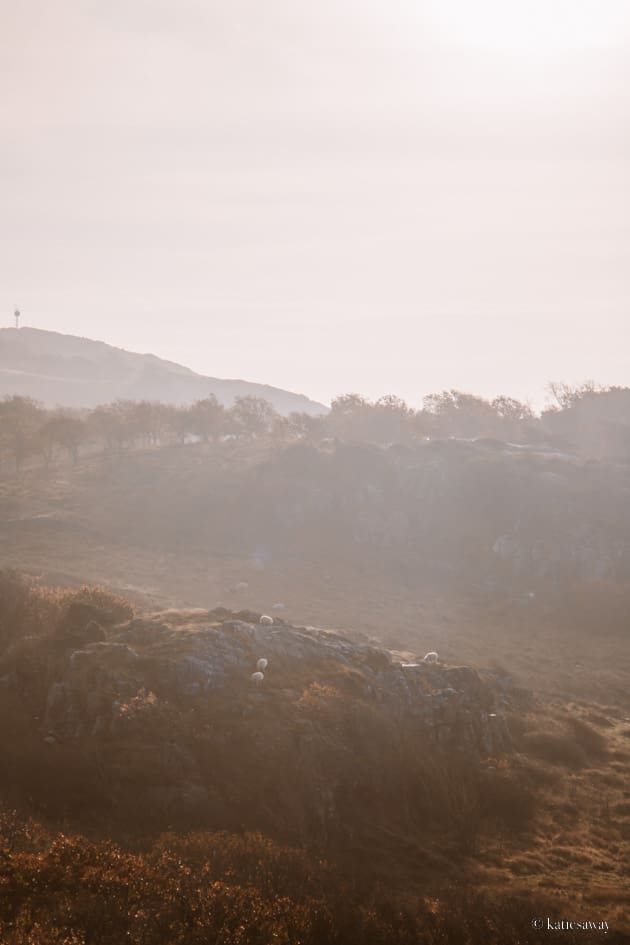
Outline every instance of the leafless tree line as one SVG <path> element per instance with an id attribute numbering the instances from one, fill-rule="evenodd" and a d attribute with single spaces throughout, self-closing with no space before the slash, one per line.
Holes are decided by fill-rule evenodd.
<path id="1" fill-rule="evenodd" d="M 549 384 L 550 405 L 538 416 L 528 404 L 506 396 L 489 399 L 455 390 L 425 396 L 421 410 L 412 408 L 394 394 L 371 401 L 353 392 L 335 398 L 328 413 L 318 416 L 296 412 L 284 417 L 263 399 L 249 396 L 239 397 L 231 407 L 224 407 L 213 394 L 186 407 L 157 402 L 120 400 L 91 410 L 47 409 L 28 397 L 10 396 L 0 400 L 0 461 L 19 472 L 27 461 L 47 466 L 64 458 L 76 462 L 82 452 L 122 453 L 127 450 L 200 442 L 222 442 L 235 439 L 259 439 L 277 443 L 304 441 L 317 444 L 327 439 L 380 444 L 409 444 L 426 438 L 493 438 L 520 443 L 553 442 L 558 447 L 574 448 L 598 458 L 602 456 L 630 457 L 630 388 L 599 388 L 590 382 L 574 387 L 559 382 Z"/>

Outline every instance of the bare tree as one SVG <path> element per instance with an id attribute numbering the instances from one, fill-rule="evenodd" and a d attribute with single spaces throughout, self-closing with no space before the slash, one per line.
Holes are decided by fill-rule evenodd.
<path id="1" fill-rule="evenodd" d="M 16 472 L 19 472 L 27 456 L 37 451 L 37 432 L 45 415 L 43 408 L 31 398 L 18 396 L 9 396 L 0 401 L 0 448 L 5 455 L 11 456 L 14 462 Z"/>
<path id="2" fill-rule="evenodd" d="M 191 432 L 202 437 L 206 441 L 210 439 L 216 439 L 222 431 L 225 417 L 225 409 L 218 401 L 215 395 L 211 394 L 206 398 L 198 401 L 189 408 L 189 423 Z"/>
<path id="3" fill-rule="evenodd" d="M 232 418 L 235 422 L 237 428 L 251 436 L 259 436 L 270 432 L 277 414 L 272 405 L 262 398 L 250 396 L 237 397 L 230 413 Z"/>
<path id="4" fill-rule="evenodd" d="M 75 463 L 77 462 L 81 443 L 85 441 L 87 434 L 86 423 L 79 418 L 63 412 L 57 412 L 49 416 L 39 429 L 38 434 L 39 445 L 48 466 L 54 456 L 55 446 L 65 450 Z"/>

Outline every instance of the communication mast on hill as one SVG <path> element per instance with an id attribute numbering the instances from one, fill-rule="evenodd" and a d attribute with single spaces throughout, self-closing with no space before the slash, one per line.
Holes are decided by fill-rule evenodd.
<path id="1" fill-rule="evenodd" d="M 21 315 L 20 311 L 17 307 L 14 312 L 15 324 L 16 331 L 18 328 L 19 330 L 19 323 L 20 315 Z"/>

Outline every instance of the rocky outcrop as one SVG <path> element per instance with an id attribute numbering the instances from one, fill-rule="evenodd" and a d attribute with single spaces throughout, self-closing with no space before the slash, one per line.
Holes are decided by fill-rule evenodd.
<path id="1" fill-rule="evenodd" d="M 140 692 L 150 692 L 161 701 L 187 712 L 191 706 L 222 698 L 241 705 L 244 716 L 254 700 L 295 717 L 300 696 L 310 684 L 334 686 L 345 698 L 360 700 L 388 717 L 403 720 L 417 730 L 419 736 L 440 748 L 454 749 L 479 755 L 510 751 L 511 743 L 503 715 L 510 698 L 491 678 L 483 679 L 474 669 L 433 663 L 401 663 L 394 661 L 388 651 L 321 629 L 290 626 L 277 619 L 272 626 L 235 618 L 226 611 L 190 614 L 184 622 L 176 612 L 134 619 L 112 631 L 106 640 L 99 640 L 68 651 L 58 677 L 49 686 L 43 725 L 45 736 L 60 739 L 111 736 L 123 707 Z M 268 661 L 262 686 L 255 692 L 250 679 L 261 656 Z"/>
<path id="2" fill-rule="evenodd" d="M 346 842 L 386 814 L 404 832 L 415 819 L 419 828 L 436 814 L 448 828 L 459 801 L 448 798 L 463 777 L 475 780 L 483 766 L 512 747 L 504 713 L 521 698 L 505 676 L 437 662 L 402 663 L 384 648 L 320 628 L 292 626 L 275 615 L 272 623 L 260 623 L 260 613 L 219 611 L 165 611 L 104 627 L 87 610 L 59 628 L 59 635 L 33 639 L 11 671 L 0 674 L 0 693 L 31 742 L 26 755 L 38 762 L 12 775 L 22 794 L 43 797 L 59 811 L 78 809 L 145 830 L 163 830 L 173 824 L 238 830 L 244 826 L 305 843 Z"/>

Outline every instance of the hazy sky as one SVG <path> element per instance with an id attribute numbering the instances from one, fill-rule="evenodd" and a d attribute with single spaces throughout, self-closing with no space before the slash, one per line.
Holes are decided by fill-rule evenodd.
<path id="1" fill-rule="evenodd" d="M 373 397 L 391 391 L 416 404 L 430 391 L 453 387 L 489 395 L 504 392 L 540 403 L 547 379 L 630 384 L 630 207 L 628 181 L 630 70 L 630 2 L 624 0 L 73 0 L 0 0 L 0 308 L 8 325 L 17 303 L 27 325 L 83 335 L 177 360 L 203 373 L 272 383 L 324 400 L 352 389 Z"/>

